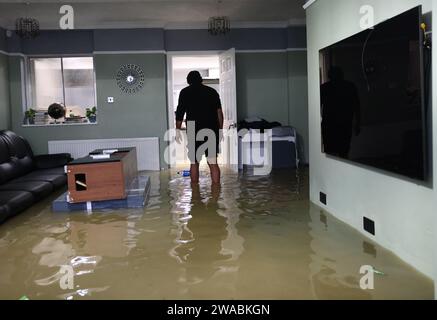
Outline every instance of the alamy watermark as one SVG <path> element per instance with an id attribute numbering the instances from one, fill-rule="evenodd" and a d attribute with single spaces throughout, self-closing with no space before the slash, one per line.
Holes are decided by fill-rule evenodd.
<path id="1" fill-rule="evenodd" d="M 361 5 L 359 12 L 361 16 L 360 21 L 360 28 L 364 30 L 369 29 L 373 29 L 375 24 L 375 11 L 373 6 L 369 5 L 363 5 L 362 7 Z"/>
<path id="2" fill-rule="evenodd" d="M 185 135 L 182 139 L 182 132 L 177 129 L 173 129 L 167 130 L 164 136 L 164 141 L 169 142 L 164 154 L 164 159 L 167 165 L 175 165 L 177 148 L 177 144 L 185 144 L 188 150 L 188 157 L 191 163 L 200 163 L 204 155 L 207 156 L 208 162 L 216 161 L 219 153 L 233 152 L 229 150 L 220 150 L 220 145 L 224 146 L 238 143 L 245 150 L 235 157 L 227 156 L 227 165 L 248 165 L 252 167 L 254 175 L 268 175 L 272 169 L 272 131 L 251 130 L 243 129 L 238 131 L 235 129 L 217 131 L 206 128 L 196 130 L 194 121 L 187 121 L 186 140 L 185 142 Z M 237 153 L 238 148 L 234 148 Z"/>
<path id="3" fill-rule="evenodd" d="M 364 274 L 363 275 L 360 280 L 360 288 L 363 290 L 372 290 L 375 288 L 374 283 L 374 277 L 375 271 L 373 267 L 374 266 L 366 265 L 362 265 L 360 269 L 360 274 Z"/>
<path id="4" fill-rule="evenodd" d="M 60 7 L 59 14 L 61 14 L 62 15 L 59 21 L 59 25 L 60 29 L 65 30 L 70 30 L 74 29 L 74 10 L 72 6 L 70 5 L 63 5 Z"/>
<path id="5" fill-rule="evenodd" d="M 60 288 L 63 290 L 70 290 L 74 289 L 74 270 L 72 266 L 70 265 L 61 265 L 60 268 L 59 272 L 61 275 L 59 282 Z"/>

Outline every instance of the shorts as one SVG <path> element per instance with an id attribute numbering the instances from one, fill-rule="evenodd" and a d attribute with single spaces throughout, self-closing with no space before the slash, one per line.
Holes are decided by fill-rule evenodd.
<path id="1" fill-rule="evenodd" d="M 219 148 L 220 140 L 218 132 L 214 138 L 205 138 L 204 141 L 192 141 L 188 140 L 188 146 L 187 144 L 188 152 L 188 157 L 191 163 L 199 163 L 204 155 L 209 159 L 216 159 L 219 153 Z M 211 140 L 213 141 L 208 141 Z"/>

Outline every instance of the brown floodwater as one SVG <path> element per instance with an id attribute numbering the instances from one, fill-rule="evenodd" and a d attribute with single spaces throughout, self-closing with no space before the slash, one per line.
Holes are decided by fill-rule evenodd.
<path id="1" fill-rule="evenodd" d="M 310 203 L 308 199 L 308 171 L 276 171 L 269 177 L 255 177 L 224 173 L 221 188 L 211 188 L 207 173 L 203 173 L 199 187 L 192 190 L 189 179 L 178 176 L 176 171 L 151 172 L 152 185 L 150 200 L 145 209 L 93 212 L 53 213 L 50 205 L 55 196 L 42 202 L 0 226 L 0 299 L 18 299 L 24 295 L 31 299 L 434 299 L 433 282 L 385 249 L 373 243 L 361 234 Z M 360 268 L 369 264 L 382 273 L 374 274 L 374 290 L 361 290 L 360 285 Z M 72 265 L 74 289 L 62 289 L 60 283 L 65 279 L 60 267 Z"/>

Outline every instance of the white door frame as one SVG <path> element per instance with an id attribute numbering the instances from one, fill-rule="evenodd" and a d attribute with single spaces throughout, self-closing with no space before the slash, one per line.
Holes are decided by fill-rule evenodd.
<path id="1" fill-rule="evenodd" d="M 167 59 L 166 57 L 167 67 L 167 103 L 168 125 L 168 129 L 175 129 L 175 118 L 173 100 L 173 65 L 172 61 L 173 57 L 182 56 L 190 56 L 194 57 L 199 56 L 199 57 L 206 56 L 219 55 L 226 50 L 222 51 L 213 50 L 209 51 L 170 51 L 166 53 Z M 170 163 L 173 163 L 171 154 L 167 154 L 169 160 L 170 158 Z M 167 151 L 170 152 L 170 150 Z"/>

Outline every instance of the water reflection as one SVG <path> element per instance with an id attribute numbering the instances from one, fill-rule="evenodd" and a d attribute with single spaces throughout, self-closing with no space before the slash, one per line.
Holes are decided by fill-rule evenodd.
<path id="1" fill-rule="evenodd" d="M 426 277 L 415 277 L 419 274 L 414 268 L 399 260 L 389 251 L 371 243 L 363 237 L 356 231 L 333 217 L 324 213 L 317 207 L 312 204 L 309 208 L 310 219 L 309 223 L 311 239 L 310 243 L 311 249 L 309 269 L 309 276 L 312 294 L 315 299 L 377 299 L 433 299 L 433 287 Z M 359 283 L 362 276 L 359 271 L 363 265 L 373 266 L 378 271 L 382 271 L 384 275 L 374 273 L 375 290 L 361 290 Z M 397 263 L 388 263 L 388 259 L 396 259 Z"/>
<path id="2" fill-rule="evenodd" d="M 103 220 L 99 219 L 83 219 L 82 215 L 72 214 L 69 223 L 70 239 L 74 249 L 92 256 L 96 255 L 101 256 L 117 258 L 128 256 L 130 251 L 135 245 L 135 222 L 129 222 L 123 219 L 113 220 L 108 219 L 110 216 Z"/>
<path id="3" fill-rule="evenodd" d="M 67 214 L 51 213 L 49 202 L 42 203 L 0 226 L 0 298 L 18 298 L 25 294 L 32 299 L 46 298 L 75 299 L 282 299 L 348 299 L 413 298 L 433 299 L 433 282 L 405 264 L 389 252 L 372 243 L 360 234 L 308 202 L 308 171 L 274 171 L 269 177 L 255 177 L 225 173 L 221 188 L 211 187 L 209 177 L 202 177 L 199 187 L 191 188 L 190 179 L 181 178 L 172 171 L 152 173 L 152 187 L 149 205 L 143 210 L 125 210 Z M 359 289 L 359 267 L 364 264 L 372 265 L 387 275 L 375 277 L 375 290 L 367 293 Z M 59 265 L 72 265 L 75 275 L 75 285 L 73 290 L 62 290 L 59 285 Z"/>
<path id="4" fill-rule="evenodd" d="M 187 185 L 188 181 L 178 181 L 184 185 L 182 194 L 173 195 L 178 200 L 172 208 L 175 240 L 175 245 L 170 251 L 170 255 L 182 266 L 179 283 L 198 286 L 216 277 L 223 277 L 223 273 L 238 271 L 238 268 L 231 268 L 227 265 L 227 261 L 236 260 L 243 251 L 243 239 L 239 236 L 235 225 L 238 221 L 238 210 L 232 211 L 233 203 L 228 199 L 228 195 L 220 185 L 208 185 L 207 180 L 202 179 L 200 185 Z M 189 290 L 196 290 L 192 286 Z"/>

